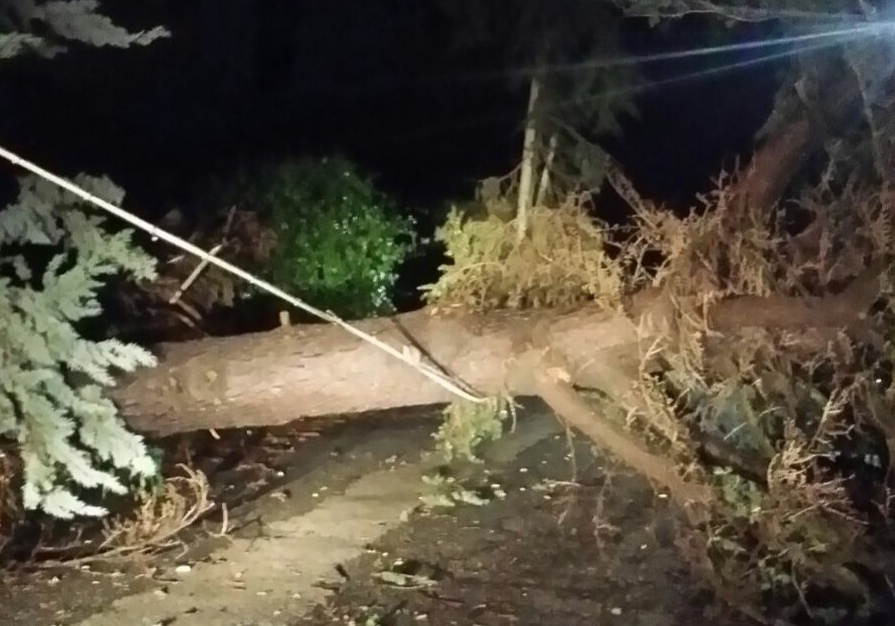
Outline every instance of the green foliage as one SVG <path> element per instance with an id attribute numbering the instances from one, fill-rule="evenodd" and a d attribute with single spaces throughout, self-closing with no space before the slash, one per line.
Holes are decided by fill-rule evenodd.
<path id="1" fill-rule="evenodd" d="M 343 158 L 288 160 L 253 175 L 244 172 L 223 194 L 227 202 L 244 208 L 257 210 L 275 233 L 277 240 L 269 264 L 261 270 L 270 281 L 319 308 L 330 310 L 341 316 L 354 319 L 388 313 L 393 310 L 389 295 L 397 279 L 396 269 L 412 248 L 411 220 L 399 216 L 395 206 L 386 196 L 376 190 L 370 180 L 360 175 L 353 164 Z"/>
<path id="2" fill-rule="evenodd" d="M 67 50 L 62 41 L 76 42 L 95 47 L 107 46 L 126 48 L 134 45 L 145 46 L 161 38 L 170 37 L 170 32 L 161 27 L 155 27 L 147 31 L 131 32 L 113 23 L 111 19 L 97 12 L 99 7 L 99 0 L 51 0 L 44 2 L 16 2 L 6 3 L 0 12 L 0 59 L 12 58 L 30 52 L 45 57 L 52 57 Z M 29 32 L 21 29 L 26 24 Z"/>
<path id="3" fill-rule="evenodd" d="M 499 439 L 503 431 L 503 425 L 511 409 L 510 399 L 503 397 L 494 397 L 481 404 L 464 401 L 457 401 L 447 406 L 443 413 L 444 421 L 434 436 L 439 449 L 448 461 L 458 460 L 472 462 L 478 461 L 476 450 L 483 443 Z"/>
<path id="4" fill-rule="evenodd" d="M 505 222 L 493 216 L 485 220 L 466 219 L 457 211 L 452 211 L 445 223 L 436 233 L 436 238 L 445 243 L 451 263 L 442 267 L 442 273 L 437 283 L 425 286 L 427 303 L 441 307 L 460 306 L 475 310 L 490 310 L 498 308 L 536 308 L 574 305 L 592 301 L 605 309 L 615 309 L 619 304 L 624 283 L 620 267 L 607 254 L 605 231 L 576 202 L 571 201 L 555 210 L 536 206 L 529 216 L 531 227 L 529 236 L 518 242 L 514 222 Z"/>
<path id="5" fill-rule="evenodd" d="M 96 295 L 104 280 L 123 272 L 137 279 L 152 279 L 155 274 L 155 260 L 133 246 L 130 229 L 112 234 L 103 227 L 103 218 L 83 212 L 76 197 L 38 178 L 22 178 L 18 200 L 0 213 L 0 341 L 0 436 L 13 438 L 18 444 L 24 467 L 23 503 L 27 509 L 41 509 L 54 517 L 69 518 L 75 515 L 104 515 L 104 508 L 88 504 L 74 492 L 95 488 L 121 494 L 128 490 L 115 473 L 148 478 L 158 471 L 141 438 L 127 431 L 114 404 L 103 395 L 103 388 L 114 383 L 113 374 L 156 364 L 153 356 L 144 349 L 114 340 L 92 341 L 81 336 L 76 325 L 102 312 Z M 120 202 L 124 194 L 108 180 L 79 176 L 75 183 L 113 202 Z"/>
<path id="6" fill-rule="evenodd" d="M 434 436 L 436 447 L 444 462 L 436 471 L 423 477 L 431 492 L 421 498 L 425 506 L 432 509 L 450 507 L 462 504 L 482 506 L 495 499 L 506 497 L 503 489 L 488 479 L 485 484 L 478 484 L 468 472 L 469 468 L 480 465 L 479 449 L 482 445 L 500 439 L 504 432 L 504 427 L 508 417 L 512 416 L 515 423 L 515 406 L 510 396 L 489 397 L 483 404 L 457 400 L 443 409 L 443 422 Z M 461 476 L 453 475 L 452 467 L 461 469 Z"/>

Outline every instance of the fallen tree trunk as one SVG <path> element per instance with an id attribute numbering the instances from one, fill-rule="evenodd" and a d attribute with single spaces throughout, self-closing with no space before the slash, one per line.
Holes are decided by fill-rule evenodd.
<path id="1" fill-rule="evenodd" d="M 141 371 L 115 389 L 113 395 L 129 425 L 137 431 L 160 436 L 203 429 L 276 425 L 302 418 L 453 401 L 452 394 L 403 363 L 333 325 L 315 324 L 288 327 L 269 332 L 160 345 L 158 367 Z M 588 308 L 569 311 L 502 311 L 485 314 L 452 313 L 434 316 L 427 310 L 360 322 L 357 327 L 395 346 L 411 343 L 443 370 L 483 394 L 537 395 L 537 386 L 529 373 L 542 364 L 545 351 L 568 372 L 572 385 L 617 394 L 638 375 L 646 348 L 667 331 L 671 313 L 657 293 L 643 292 L 630 302 L 629 313 L 603 312 Z M 769 298 L 738 298 L 717 305 L 710 313 L 710 327 L 724 335 L 713 338 L 708 348 L 723 356 L 726 341 L 753 327 L 784 329 L 805 334 L 805 341 L 824 341 L 846 326 L 860 333 L 867 322 L 863 316 L 878 291 L 878 275 L 872 271 L 839 295 L 821 299 Z"/>
<path id="2" fill-rule="evenodd" d="M 453 399 L 450 393 L 399 361 L 333 326 L 305 325 L 270 332 L 219 339 L 207 339 L 160 346 L 161 365 L 141 373 L 117 389 L 114 395 L 131 427 L 157 436 L 202 429 L 284 424 L 297 418 L 446 402 Z M 666 332 L 672 318 L 664 303 L 655 293 L 639 293 L 625 315 L 584 309 L 568 312 L 500 312 L 483 315 L 456 314 L 432 317 L 427 311 L 362 322 L 359 328 L 397 346 L 412 341 L 441 368 L 483 394 L 506 392 L 520 395 L 535 394 L 535 383 L 524 375 L 547 346 L 569 366 L 574 386 L 600 389 L 625 387 L 638 372 L 641 351 Z M 876 275 L 871 273 L 841 297 L 824 299 L 742 298 L 720 304 L 713 311 L 709 327 L 725 336 L 713 339 L 723 356 L 725 337 L 751 327 L 785 328 L 804 333 L 805 341 L 823 340 L 839 328 L 865 324 L 859 317 L 876 295 Z M 820 145 L 820 133 L 804 106 L 791 106 L 733 191 L 744 207 L 731 215 L 731 220 L 745 212 L 765 213 L 776 203 L 798 169 Z M 823 108 L 833 127 L 845 123 L 860 98 L 850 75 L 825 77 L 829 88 Z"/>
<path id="3" fill-rule="evenodd" d="M 398 316 L 361 322 L 358 328 L 394 346 L 411 345 L 447 374 L 482 394 L 540 395 L 568 422 L 650 478 L 665 484 L 680 503 L 710 498 L 705 491 L 682 482 L 669 459 L 653 454 L 612 420 L 596 414 L 571 391 L 575 388 L 599 390 L 621 407 L 636 407 L 635 388 L 646 366 L 642 359 L 657 341 L 666 340 L 674 333 L 674 312 L 662 295 L 648 291 L 638 294 L 623 313 L 584 308 L 572 311 L 507 311 L 485 314 L 451 313 L 434 316 L 425 310 Z M 408 366 L 339 328 L 327 325 L 302 325 L 270 332 L 220 339 L 207 339 L 160 346 L 160 366 L 140 373 L 115 390 L 114 396 L 129 424 L 138 431 L 159 436 L 202 429 L 278 425 L 304 417 L 363 412 L 394 407 L 436 404 L 453 400 L 451 393 Z M 826 299 L 740 298 L 714 305 L 706 322 L 711 333 L 705 339 L 706 356 L 716 361 L 717 371 L 730 371 L 728 342 L 754 328 L 788 330 L 808 347 L 826 343 L 844 328 L 867 333 L 865 314 L 878 291 L 878 271 L 856 281 L 848 291 Z M 762 214 L 775 204 L 796 171 L 818 146 L 818 130 L 804 110 L 785 122 L 756 155 L 747 174 L 733 192 L 741 204 L 730 219 L 747 213 Z M 846 118 L 855 96 L 839 79 L 829 113 L 833 120 Z M 723 452 L 723 446 L 705 446 L 706 452 Z M 761 465 L 748 471 L 761 474 Z"/>
<path id="4" fill-rule="evenodd" d="M 160 365 L 143 371 L 116 389 L 113 395 L 129 425 L 138 431 L 161 436 L 200 429 L 276 425 L 304 417 L 361 412 L 400 406 L 426 405 L 452 401 L 455 396 L 404 363 L 335 326 L 314 324 L 288 327 L 269 332 L 162 345 L 159 349 Z M 410 341 L 445 371 L 484 395 L 507 392 L 519 395 L 534 395 L 534 385 L 526 374 L 540 359 L 542 348 L 534 345 L 547 343 L 576 369 L 575 385 L 597 387 L 605 370 L 637 368 L 637 333 L 630 317 L 582 309 L 569 312 L 498 312 L 482 315 L 457 313 L 434 317 L 427 310 L 357 323 L 357 328 L 397 347 Z"/>
<path id="5" fill-rule="evenodd" d="M 705 487 L 682 481 L 671 459 L 654 453 L 611 418 L 595 413 L 574 391 L 574 387 L 600 390 L 622 406 L 631 397 L 645 365 L 641 355 L 670 328 L 670 312 L 659 295 L 644 291 L 628 304 L 628 313 L 599 311 L 588 308 L 565 312 L 549 311 L 432 314 L 428 310 L 361 322 L 359 328 L 393 345 L 412 344 L 445 372 L 483 394 L 538 395 L 575 428 L 654 481 L 664 485 L 679 504 L 711 501 L 711 492 Z M 392 407 L 436 404 L 454 400 L 450 392 L 370 344 L 332 325 L 301 325 L 264 333 L 163 345 L 158 367 L 145 370 L 116 389 L 114 396 L 130 426 L 149 435 L 167 435 L 199 429 L 279 425 L 304 417 L 361 412 Z M 823 299 L 741 298 L 719 304 L 709 314 L 710 327 L 723 331 L 707 344 L 709 358 L 724 359 L 727 340 L 755 325 L 805 333 L 808 343 L 831 341 L 844 327 L 860 332 L 866 322 L 864 314 L 878 291 L 878 274 L 872 272 L 838 295 Z"/>

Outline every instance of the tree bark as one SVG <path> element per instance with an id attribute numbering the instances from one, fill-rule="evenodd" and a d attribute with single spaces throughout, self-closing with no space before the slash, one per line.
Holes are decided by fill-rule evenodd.
<path id="1" fill-rule="evenodd" d="M 554 131 L 549 140 L 543 166 L 542 167 L 541 174 L 534 202 L 534 206 L 543 206 L 550 188 L 551 182 L 551 171 L 555 160 L 558 143 L 558 132 Z"/>
<path id="2" fill-rule="evenodd" d="M 452 401 L 454 396 L 407 365 L 335 326 L 314 324 L 288 327 L 269 332 L 168 344 L 158 347 L 159 366 L 139 372 L 114 390 L 114 397 L 128 423 L 137 431 L 160 436 L 199 429 L 277 425 L 303 417 L 362 412 L 399 406 L 425 405 Z M 575 380 L 592 387 L 603 368 L 585 363 L 597 354 L 606 363 L 636 365 L 636 328 L 627 316 L 584 309 L 567 312 L 496 312 L 485 315 L 469 314 L 431 315 L 428 310 L 360 322 L 357 327 L 396 347 L 411 341 L 444 370 L 485 395 L 507 391 L 520 395 L 534 395 L 534 388 L 523 372 L 538 360 L 542 349 L 534 347 L 534 338 L 545 340 L 575 367 L 582 367 Z"/>
<path id="3" fill-rule="evenodd" d="M 779 110 L 771 113 L 785 115 L 771 130 L 771 135 L 756 151 L 734 190 L 739 210 L 731 214 L 732 224 L 744 214 L 769 215 L 795 177 L 810 159 L 823 148 L 825 139 L 832 133 L 840 134 L 862 114 L 861 92 L 851 71 L 835 70 L 831 64 L 821 61 L 825 68 L 817 76 L 816 94 L 799 94 L 798 83 L 786 103 L 778 105 Z M 792 241 L 792 245 L 809 255 L 817 250 L 820 225 L 813 224 Z M 887 46 L 875 46 L 862 53 L 862 58 L 869 66 L 889 67 L 889 53 Z M 872 91 L 890 94 L 895 87 L 895 75 L 883 72 L 877 77 L 878 83 L 873 85 Z"/>
<path id="4" fill-rule="evenodd" d="M 629 302 L 628 313 L 599 311 L 589 307 L 567 312 L 549 311 L 433 314 L 428 310 L 361 322 L 361 329 L 395 346 L 411 344 L 447 373 L 483 394 L 539 395 L 568 423 L 650 479 L 667 488 L 670 496 L 698 522 L 712 498 L 709 488 L 682 480 L 672 459 L 652 451 L 611 417 L 592 410 L 575 391 L 575 387 L 599 390 L 623 407 L 648 364 L 640 360 L 672 321 L 662 298 L 645 291 Z M 450 393 L 412 368 L 340 328 L 330 325 L 301 325 L 270 332 L 165 345 L 160 348 L 160 365 L 137 374 L 115 390 L 114 396 L 131 428 L 157 437 L 200 429 L 280 425 L 305 417 L 362 412 L 393 407 L 438 404 L 454 400 Z M 844 329 L 859 331 L 867 324 L 864 314 L 878 291 L 879 275 L 867 275 L 837 296 L 811 301 L 780 298 L 740 298 L 719 304 L 708 317 L 711 327 L 724 332 L 723 340 L 732 340 L 756 324 L 806 334 L 806 341 L 826 343 Z M 729 348 L 715 336 L 706 346 L 707 359 L 724 360 Z M 703 441 L 703 457 L 723 454 L 723 448 Z M 743 467 L 744 472 L 761 473 L 760 461 Z M 734 466 L 736 454 L 726 462 Z"/>
<path id="5" fill-rule="evenodd" d="M 128 424 L 139 432 L 160 436 L 201 429 L 279 425 L 304 417 L 363 412 L 394 407 L 436 404 L 454 400 L 450 393 L 409 366 L 335 326 L 309 323 L 268 332 L 161 345 L 157 351 L 161 363 L 124 380 L 112 393 Z M 639 355 L 666 332 L 671 319 L 663 299 L 647 291 L 632 298 L 627 312 L 602 312 L 588 307 L 570 311 L 502 311 L 485 314 L 451 313 L 434 315 L 428 310 L 360 322 L 357 327 L 397 347 L 411 343 L 446 372 L 483 394 L 537 395 L 539 387 L 530 373 L 541 366 L 548 350 L 554 363 L 560 362 L 575 387 L 601 390 L 617 397 L 636 379 L 642 365 Z M 741 297 L 718 304 L 709 314 L 710 327 L 718 333 L 708 344 L 708 357 L 724 358 L 730 341 L 756 327 L 800 332 L 804 343 L 824 343 L 842 329 L 866 333 L 868 322 L 864 315 L 879 290 L 878 272 L 873 269 L 835 297 L 809 299 Z"/>
<path id="6" fill-rule="evenodd" d="M 528 226 L 528 218 L 532 201 L 532 190 L 535 161 L 535 144 L 537 136 L 537 121 L 535 115 L 541 86 L 539 76 L 535 75 L 531 78 L 529 101 L 523 143 L 523 151 L 518 192 L 516 216 L 517 224 L 517 238 L 521 241 L 525 236 Z"/>

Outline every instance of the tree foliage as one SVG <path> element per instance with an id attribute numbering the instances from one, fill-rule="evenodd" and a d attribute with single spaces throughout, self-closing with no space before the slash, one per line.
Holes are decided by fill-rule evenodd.
<path id="1" fill-rule="evenodd" d="M 562 206 L 536 206 L 529 217 L 531 228 L 529 236 L 520 241 L 510 235 L 516 231 L 512 221 L 506 222 L 492 215 L 485 219 L 468 219 L 455 210 L 450 213 L 446 221 L 436 232 L 436 239 L 444 243 L 449 262 L 441 267 L 441 274 L 436 284 L 424 287 L 426 302 L 440 308 L 462 307 L 466 310 L 485 311 L 500 308 L 561 308 L 596 302 L 602 309 L 618 309 L 624 284 L 622 267 L 609 257 L 605 225 L 594 222 L 587 214 L 588 205 L 581 197 L 573 196 Z"/>
<path id="2" fill-rule="evenodd" d="M 396 205 L 359 172 L 354 164 L 343 158 L 290 159 L 256 172 L 244 171 L 221 194 L 224 204 L 255 210 L 272 230 L 276 239 L 267 262 L 257 269 L 269 280 L 319 308 L 328 309 L 346 318 L 359 318 L 392 312 L 391 293 L 397 279 L 397 268 L 411 248 L 411 222 L 399 215 Z"/>
<path id="3" fill-rule="evenodd" d="M 144 349 L 112 340 L 93 341 L 81 335 L 80 322 L 102 313 L 96 295 L 106 279 L 122 271 L 136 278 L 148 280 L 154 278 L 154 261 L 134 246 L 128 229 L 111 234 L 104 228 L 102 217 L 82 212 L 75 197 L 40 179 L 24 178 L 17 203 L 4 209 L 0 223 L 0 249 L 5 253 L 0 262 L 0 353 L 0 436 L 13 438 L 18 444 L 23 463 L 23 504 L 30 509 L 41 509 L 55 517 L 104 514 L 103 508 L 86 503 L 76 492 L 87 489 L 123 493 L 127 490 L 115 472 L 123 471 L 136 478 L 152 476 L 157 470 L 140 437 L 130 433 L 119 419 L 117 407 L 103 394 L 103 388 L 114 384 L 116 374 L 155 364 L 155 358 Z M 76 182 L 113 202 L 120 202 L 124 194 L 107 180 L 79 176 Z M 40 257 L 50 258 L 39 272 L 36 268 Z"/>
<path id="4" fill-rule="evenodd" d="M 142 348 L 113 340 L 95 341 L 83 336 L 83 322 L 102 313 L 96 295 L 107 279 L 122 272 L 140 280 L 153 278 L 154 261 L 132 244 L 130 231 L 109 232 L 100 217 L 83 211 L 75 197 L 38 178 L 22 178 L 18 202 L 0 211 L 0 400 L 0 437 L 14 439 L 23 463 L 22 502 L 27 509 L 40 509 L 55 517 L 104 515 L 104 509 L 87 501 L 105 492 L 125 493 L 124 478 L 143 480 L 156 472 L 156 466 L 140 437 L 129 432 L 121 421 L 116 407 L 102 389 L 113 384 L 117 374 L 156 363 L 154 357 Z M 69 43 L 123 48 L 146 45 L 170 34 L 162 27 L 132 34 L 100 13 L 97 0 L 11 0 L 0 7 L 0 60 L 31 53 L 50 58 L 66 50 Z M 124 193 L 106 179 L 78 176 L 77 182 L 113 202 L 120 202 Z"/>
<path id="5" fill-rule="evenodd" d="M 7 0 L 0 8 L 0 59 L 8 59 L 28 52 L 49 58 L 64 52 L 72 42 L 97 47 L 108 46 L 122 48 L 146 45 L 171 35 L 165 28 L 157 26 L 146 31 L 132 32 L 116 24 L 109 18 L 99 13 L 99 0 Z"/>

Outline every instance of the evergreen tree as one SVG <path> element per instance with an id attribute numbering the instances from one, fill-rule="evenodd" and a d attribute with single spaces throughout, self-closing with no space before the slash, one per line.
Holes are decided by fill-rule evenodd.
<path id="1" fill-rule="evenodd" d="M 79 323 L 102 312 L 96 295 L 104 280 L 123 271 L 137 279 L 154 278 L 155 261 L 133 244 L 129 229 L 113 233 L 104 227 L 104 218 L 81 209 L 76 197 L 37 177 L 21 178 L 18 200 L 0 213 L 0 437 L 16 441 L 24 467 L 22 500 L 27 509 L 40 509 L 55 517 L 104 515 L 105 509 L 86 502 L 91 491 L 125 493 L 124 477 L 140 479 L 154 475 L 158 471 L 141 438 L 127 431 L 114 404 L 103 395 L 103 388 L 114 384 L 113 374 L 155 364 L 154 356 L 142 348 L 114 340 L 92 341 L 79 333 Z M 29 53 L 50 57 L 66 50 L 65 42 L 125 48 L 132 45 L 145 45 L 169 33 L 158 27 L 142 33 L 130 33 L 99 13 L 96 0 L 47 1 L 13 0 L 3 3 L 0 20 L 5 32 L 0 35 L 0 59 Z M 123 192 L 106 179 L 79 175 L 75 182 L 112 202 L 121 203 Z M 37 26 L 41 35 L 29 31 Z"/>
<path id="2" fill-rule="evenodd" d="M 134 45 L 143 46 L 170 35 L 166 29 L 157 26 L 147 31 L 131 32 L 113 23 L 111 19 L 98 12 L 99 0 L 49 0 L 41 3 L 36 0 L 4 0 L 0 5 L 0 59 L 6 59 L 30 52 L 46 57 L 52 57 L 67 50 L 66 45 L 75 42 L 95 47 L 107 46 L 126 48 Z M 34 33 L 39 29 L 41 34 Z"/>

